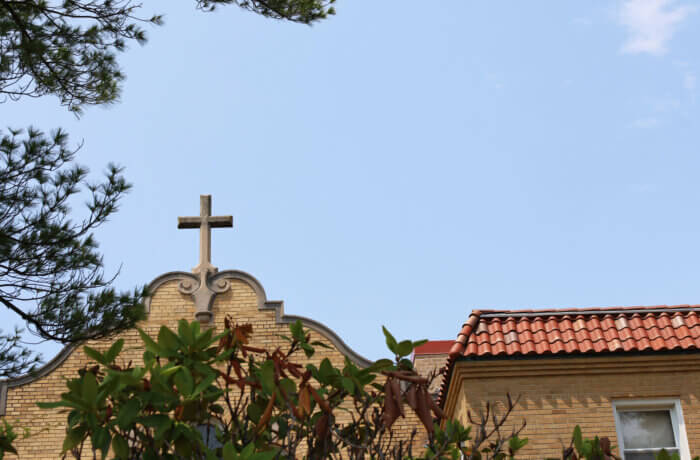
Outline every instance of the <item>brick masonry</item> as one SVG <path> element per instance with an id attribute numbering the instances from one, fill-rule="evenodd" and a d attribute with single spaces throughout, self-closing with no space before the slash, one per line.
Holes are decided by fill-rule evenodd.
<path id="1" fill-rule="evenodd" d="M 15 442 L 22 460 L 60 458 L 59 454 L 65 432 L 66 413 L 55 410 L 38 409 L 36 402 L 57 401 L 66 389 L 64 380 L 74 377 L 79 369 L 89 362 L 79 346 L 62 362 L 48 374 L 23 385 L 10 384 L 7 388 L 5 413 L 3 418 L 21 429 L 29 429 L 31 437 Z M 226 314 L 232 315 L 238 323 L 251 323 L 254 329 L 252 345 L 273 348 L 287 344 L 278 335 L 288 333 L 288 327 L 275 304 L 265 303 L 264 292 L 254 279 L 248 276 L 239 276 L 238 279 L 230 279 L 231 289 L 215 297 L 212 307 L 215 331 L 223 331 L 223 320 Z M 151 299 L 149 316 L 139 326 L 155 338 L 162 324 L 175 329 L 180 318 L 193 319 L 195 307 L 191 297 L 178 291 L 178 280 L 170 280 L 156 286 Z M 305 324 L 312 329 L 312 340 L 322 340 L 332 349 L 319 348 L 310 361 L 317 364 L 327 356 L 335 365 L 342 366 L 345 358 L 338 345 L 339 339 L 332 332 L 317 323 L 309 320 Z M 140 362 L 143 351 L 137 330 L 130 330 L 118 335 L 126 341 L 121 357 L 126 361 Z M 399 420 L 395 426 L 395 435 L 405 439 L 418 424 L 415 416 Z M 115 339 L 89 343 L 93 348 L 106 349 Z M 424 443 L 424 437 L 418 436 L 414 445 L 419 446 Z"/>
<path id="2" fill-rule="evenodd" d="M 439 371 L 446 365 L 447 359 L 447 353 L 441 353 L 437 354 L 422 354 L 414 356 L 413 362 L 415 368 L 418 373 L 424 376 L 428 376 L 435 373 L 435 376 L 429 388 L 430 393 L 437 397 L 440 390 L 441 382 L 441 376 Z"/>
<path id="3" fill-rule="evenodd" d="M 562 447 L 569 444 L 574 426 L 579 424 L 585 437 L 608 436 L 614 445 L 618 445 L 612 402 L 618 400 L 664 398 L 676 398 L 680 400 L 691 454 L 700 456 L 700 354 L 656 355 L 639 356 L 543 358 L 523 360 L 458 361 L 452 374 L 445 406 L 448 415 L 468 425 L 467 412 L 482 411 L 486 402 L 503 401 L 507 392 L 522 399 L 509 419 L 506 432 L 526 419 L 527 425 L 520 437 L 529 437 L 530 443 L 518 458 L 526 459 L 561 458 Z"/>

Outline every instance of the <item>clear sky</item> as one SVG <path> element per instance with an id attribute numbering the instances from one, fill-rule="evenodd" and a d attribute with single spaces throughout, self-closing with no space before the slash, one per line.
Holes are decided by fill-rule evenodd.
<path id="1" fill-rule="evenodd" d="M 234 215 L 234 229 L 216 229 L 213 236 L 213 263 L 221 269 L 243 269 L 261 280 L 270 300 L 284 300 L 286 313 L 311 317 L 333 328 L 349 345 L 368 358 L 383 357 L 383 323 L 400 338 L 453 339 L 472 308 L 571 307 L 700 303 L 700 116 L 697 79 L 700 69 L 700 2 L 688 0 L 576 1 L 487 1 L 337 0 L 337 16 L 313 27 L 270 21 L 231 6 L 209 13 L 196 12 L 193 1 L 146 1 L 147 7 L 165 14 L 166 26 L 149 30 L 149 44 L 131 49 L 121 59 L 127 78 L 121 103 L 108 108 L 91 108 L 78 121 L 52 98 L 0 104 L 0 126 L 65 127 L 76 143 L 85 140 L 78 159 L 98 174 L 110 160 L 123 165 L 134 187 L 117 216 L 97 234 L 111 271 L 122 264 L 118 287 L 144 284 L 166 271 L 191 269 L 198 261 L 198 232 L 176 229 L 177 216 L 198 215 L 199 194 L 213 194 L 213 213 Z M 46 359 L 59 349 L 48 346 Z"/>

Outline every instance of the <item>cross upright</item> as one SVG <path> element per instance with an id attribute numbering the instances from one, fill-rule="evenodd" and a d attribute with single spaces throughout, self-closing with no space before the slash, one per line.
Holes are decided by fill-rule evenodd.
<path id="1" fill-rule="evenodd" d="M 211 264 L 211 228 L 229 227 L 233 227 L 233 220 L 232 216 L 211 216 L 211 195 L 200 195 L 200 216 L 194 217 L 178 217 L 178 228 L 200 228 L 200 241 L 199 264 L 193 268 L 193 273 L 198 273 L 202 275 L 202 280 L 205 280 L 208 274 L 217 272 L 217 268 Z"/>

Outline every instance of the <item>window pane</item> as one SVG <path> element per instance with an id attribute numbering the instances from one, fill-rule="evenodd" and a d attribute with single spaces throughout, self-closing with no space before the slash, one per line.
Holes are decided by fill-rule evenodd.
<path id="1" fill-rule="evenodd" d="M 676 447 L 670 414 L 669 410 L 660 410 L 656 411 L 625 411 L 619 412 L 619 416 L 622 427 L 623 440 L 625 449 Z"/>
<path id="2" fill-rule="evenodd" d="M 624 456 L 625 460 L 655 460 L 655 454 L 652 452 L 646 452 L 642 453 L 638 452 L 633 453 L 629 452 L 625 452 Z"/>
<path id="3" fill-rule="evenodd" d="M 625 460 L 655 460 L 656 456 L 656 452 L 630 452 L 626 451 L 624 456 Z M 669 454 L 677 453 L 678 451 L 675 449 L 672 450 L 670 448 L 668 451 Z"/>
<path id="4" fill-rule="evenodd" d="M 206 446 L 213 450 L 214 450 L 223 446 L 220 441 L 216 438 L 216 429 L 214 425 L 208 424 L 201 424 L 196 427 L 202 436 L 202 438 Z"/>

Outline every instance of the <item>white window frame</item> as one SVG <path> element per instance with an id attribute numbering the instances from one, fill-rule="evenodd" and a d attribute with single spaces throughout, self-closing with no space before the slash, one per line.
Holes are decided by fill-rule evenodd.
<path id="1" fill-rule="evenodd" d="M 613 405 L 619 453 L 622 459 L 625 460 L 624 441 L 622 434 L 622 427 L 619 415 L 619 411 L 669 410 L 675 439 L 679 454 L 681 460 L 691 460 L 690 452 L 688 442 L 682 409 L 679 398 L 658 398 L 656 399 L 614 400 Z"/>

